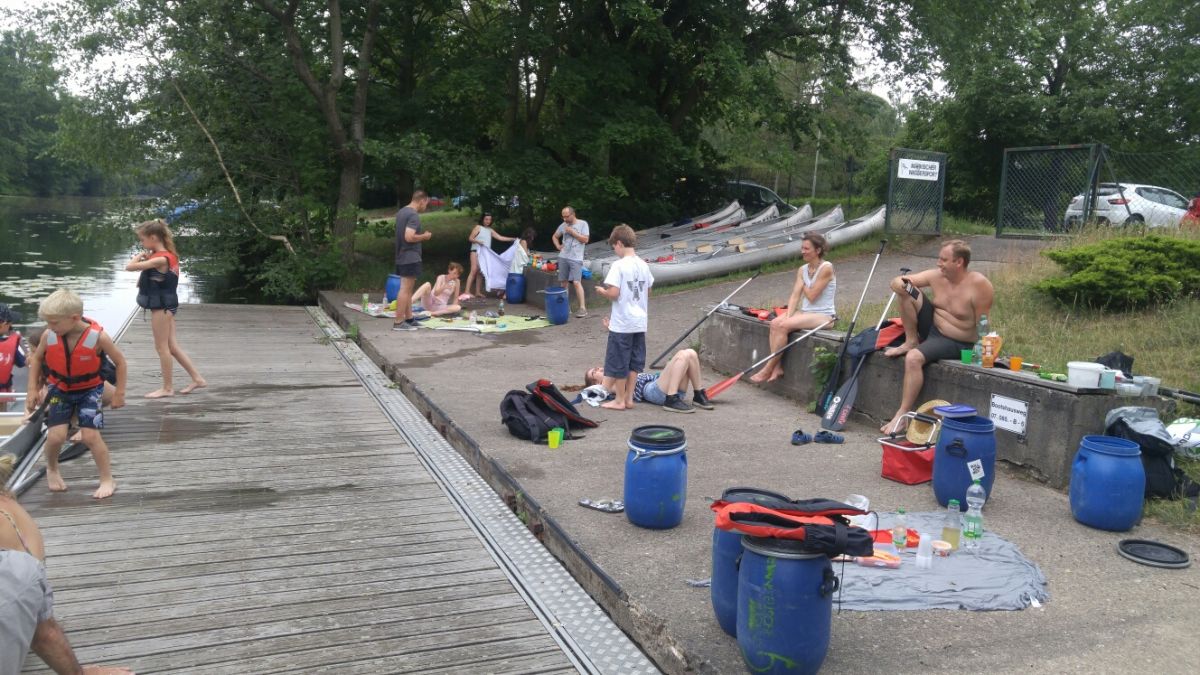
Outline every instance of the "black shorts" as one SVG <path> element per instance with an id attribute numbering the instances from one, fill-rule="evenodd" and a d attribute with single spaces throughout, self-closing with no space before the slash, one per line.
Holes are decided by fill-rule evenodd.
<path id="1" fill-rule="evenodd" d="M 395 269 L 396 270 L 395 274 L 403 278 L 416 278 L 421 275 L 422 267 L 421 262 L 414 262 L 416 263 L 396 264 Z"/>
<path id="2" fill-rule="evenodd" d="M 609 331 L 604 366 L 604 373 L 605 377 L 626 378 L 631 373 L 638 373 L 644 370 L 646 355 L 645 333 L 618 333 Z"/>
<path id="3" fill-rule="evenodd" d="M 975 348 L 973 342 L 964 342 L 946 337 L 933 324 L 934 309 L 931 301 L 927 295 L 922 293 L 922 302 L 918 312 L 917 330 L 919 343 L 916 349 L 924 355 L 926 364 L 939 360 L 960 360 L 962 350 Z"/>

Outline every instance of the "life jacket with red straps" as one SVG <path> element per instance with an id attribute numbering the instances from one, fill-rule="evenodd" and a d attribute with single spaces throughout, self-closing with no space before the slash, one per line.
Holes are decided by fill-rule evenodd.
<path id="1" fill-rule="evenodd" d="M 104 329 L 96 322 L 84 316 L 83 321 L 88 324 L 74 348 L 69 351 L 65 339 L 52 331 L 48 335 L 44 359 L 48 381 L 61 391 L 82 391 L 95 388 L 104 381 L 101 374 L 104 360 L 97 344 Z"/>
<path id="2" fill-rule="evenodd" d="M 151 254 L 147 260 L 162 257 L 168 260 L 168 267 L 163 273 L 154 268 L 142 270 L 138 282 L 137 304 L 144 309 L 171 309 L 178 306 L 177 288 L 179 279 L 179 263 L 176 255 L 168 251 L 158 251 Z"/>
<path id="3" fill-rule="evenodd" d="M 799 504 L 783 509 L 776 509 L 751 503 L 729 503 L 718 500 L 710 506 L 715 513 L 715 525 L 718 529 L 755 536 L 804 542 L 805 548 L 814 553 L 823 553 L 832 557 L 844 553 L 861 556 L 873 555 L 873 542 L 867 530 L 849 525 L 844 515 L 862 515 L 867 512 L 839 503 L 819 499 L 810 504 Z"/>
<path id="4" fill-rule="evenodd" d="M 12 380 L 12 374 L 15 367 L 19 350 L 21 346 L 21 335 L 16 331 L 10 331 L 6 337 L 0 338 L 0 390 L 11 386 Z"/>

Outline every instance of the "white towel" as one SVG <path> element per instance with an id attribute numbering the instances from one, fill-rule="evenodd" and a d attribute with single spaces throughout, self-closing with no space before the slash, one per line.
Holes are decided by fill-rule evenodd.
<path id="1" fill-rule="evenodd" d="M 520 248 L 519 241 L 514 241 L 503 253 L 497 254 L 488 247 L 481 247 L 478 251 L 478 259 L 480 270 L 483 276 L 486 290 L 506 289 L 507 277 L 513 258 L 516 254 L 516 250 Z"/>

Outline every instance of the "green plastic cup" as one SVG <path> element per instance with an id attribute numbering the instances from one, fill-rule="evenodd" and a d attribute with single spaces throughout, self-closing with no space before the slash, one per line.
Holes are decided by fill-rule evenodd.
<path id="1" fill-rule="evenodd" d="M 968 365 L 972 364 L 974 355 L 974 349 L 964 349 L 960 351 L 960 358 L 962 363 Z"/>

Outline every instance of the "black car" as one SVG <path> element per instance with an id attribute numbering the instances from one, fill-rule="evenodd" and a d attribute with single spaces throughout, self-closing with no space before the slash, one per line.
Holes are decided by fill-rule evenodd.
<path id="1" fill-rule="evenodd" d="M 786 214 L 796 209 L 777 195 L 774 191 L 760 184 L 743 180 L 729 180 L 727 184 L 727 192 L 730 198 L 738 200 L 748 216 L 759 212 L 773 204 L 778 206 L 780 214 Z"/>

